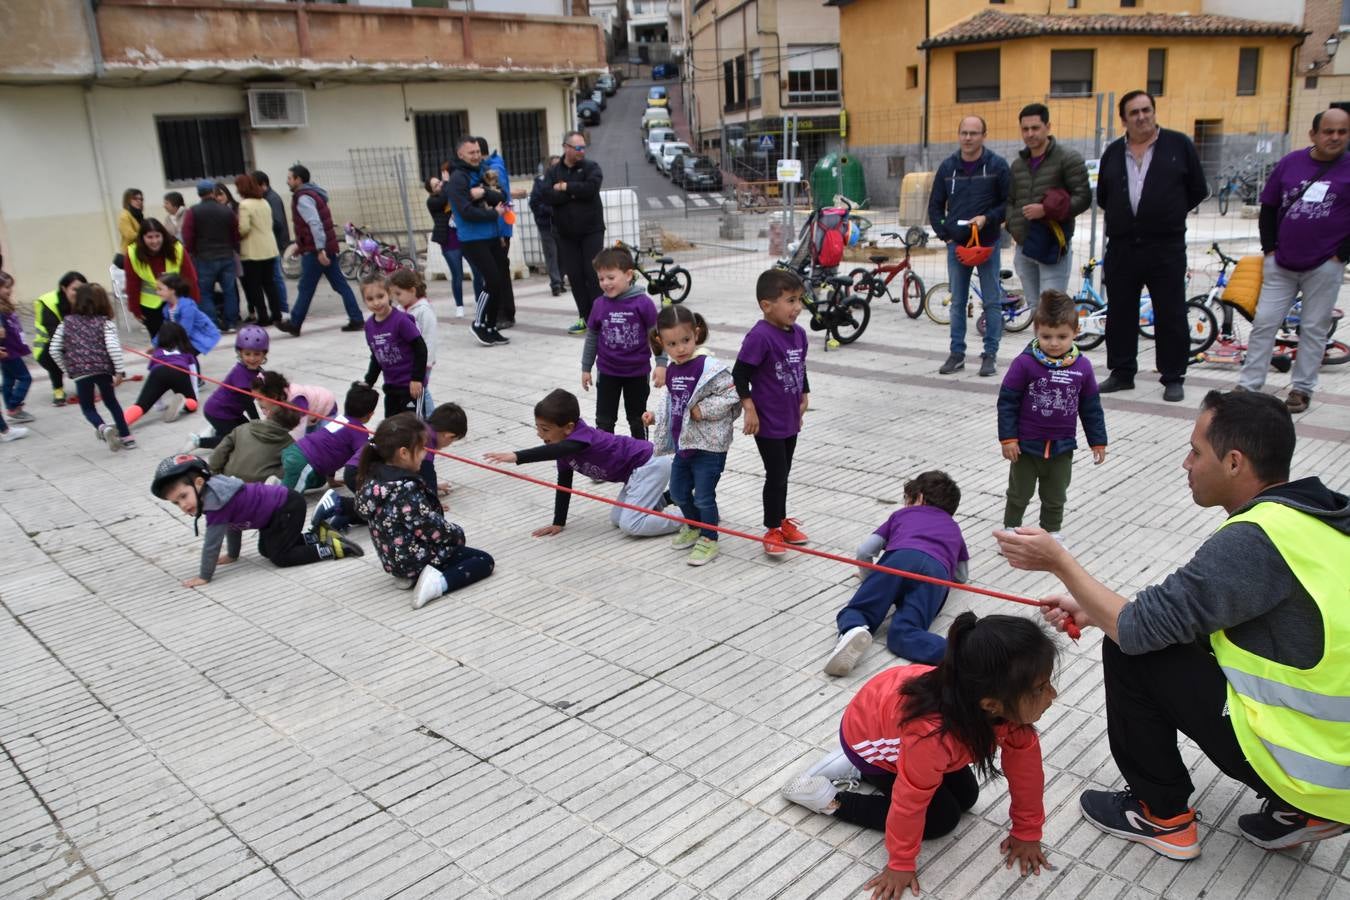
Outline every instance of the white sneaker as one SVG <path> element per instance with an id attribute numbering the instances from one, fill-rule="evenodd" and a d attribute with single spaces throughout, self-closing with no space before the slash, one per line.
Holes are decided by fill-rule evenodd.
<path id="1" fill-rule="evenodd" d="M 265 485 L 270 486 L 282 485 L 284 483 L 280 477 L 273 475 L 266 478 L 264 482 Z"/>
<path id="2" fill-rule="evenodd" d="M 187 442 L 179 452 L 182 454 L 190 454 L 200 448 L 200 442 L 201 438 L 197 433 L 193 433 L 188 436 Z"/>
<path id="3" fill-rule="evenodd" d="M 0 434 L 0 442 L 10 442 L 22 439 L 29 435 L 29 429 L 17 425 L 11 427 L 6 431 Z"/>
<path id="4" fill-rule="evenodd" d="M 121 449 L 123 445 L 120 437 L 115 427 L 110 425 L 105 425 L 100 433 L 111 451 L 115 452 Z"/>
<path id="5" fill-rule="evenodd" d="M 425 606 L 430 601 L 439 597 L 444 593 L 442 575 L 434 566 L 426 566 L 422 571 L 416 583 L 411 604 L 413 609 L 419 609 Z"/>
<path id="6" fill-rule="evenodd" d="M 464 306 L 455 306 L 456 312 L 455 314 L 456 318 L 463 318 L 465 315 Z"/>
<path id="7" fill-rule="evenodd" d="M 821 776 L 833 782 L 844 781 L 861 781 L 861 773 L 852 763 L 841 748 L 836 748 L 833 753 L 824 757 L 804 772 L 804 776 Z"/>
<path id="8" fill-rule="evenodd" d="M 176 421 L 179 417 L 183 408 L 185 398 L 181 395 L 176 393 L 172 393 L 164 403 L 163 420 L 166 424 Z"/>
<path id="9" fill-rule="evenodd" d="M 781 795 L 789 801 L 805 807 L 817 813 L 828 814 L 834 813 L 829 807 L 837 795 L 837 790 L 830 780 L 822 776 L 800 775 L 781 788 Z"/>
<path id="10" fill-rule="evenodd" d="M 865 627 L 859 626 L 849 629 L 840 636 L 824 667 L 824 672 L 830 675 L 839 676 L 848 675 L 865 654 L 872 643 L 872 633 Z"/>

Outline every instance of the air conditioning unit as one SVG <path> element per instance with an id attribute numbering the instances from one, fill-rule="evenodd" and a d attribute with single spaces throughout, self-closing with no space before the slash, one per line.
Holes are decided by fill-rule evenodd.
<path id="1" fill-rule="evenodd" d="M 307 126 L 306 98 L 303 90 L 292 88 L 255 88 L 247 91 L 251 128 L 258 129 L 302 128 Z"/>

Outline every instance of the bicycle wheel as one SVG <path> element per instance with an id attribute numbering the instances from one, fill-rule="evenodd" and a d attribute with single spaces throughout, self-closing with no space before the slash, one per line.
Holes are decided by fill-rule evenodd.
<path id="1" fill-rule="evenodd" d="M 1218 194 L 1218 208 L 1221 216 L 1226 215 L 1229 208 L 1229 197 L 1231 192 L 1227 189 L 1221 189 Z"/>
<path id="2" fill-rule="evenodd" d="M 935 323 L 942 325 L 950 324 L 952 297 L 949 282 L 941 282 L 928 289 L 924 296 L 923 307 L 924 313 Z"/>
<path id="3" fill-rule="evenodd" d="M 362 257 L 355 250 L 345 249 L 339 253 L 337 261 L 340 271 L 347 280 L 355 280 L 360 273 Z"/>
<path id="4" fill-rule="evenodd" d="M 406 253 L 398 253 L 395 258 L 397 267 L 403 269 L 415 272 L 418 270 L 416 258 Z"/>
<path id="5" fill-rule="evenodd" d="M 1096 348 L 1105 340 L 1105 307 L 1099 302 L 1087 297 L 1075 300 L 1075 308 L 1078 316 L 1079 332 L 1075 342 L 1081 351 L 1087 351 Z"/>
<path id="6" fill-rule="evenodd" d="M 1009 304 L 1005 301 L 1005 316 L 1004 331 L 1016 333 L 1023 331 L 1030 326 L 1032 319 L 1032 311 L 1026 301 L 1024 295 L 1018 294 L 1008 294 L 1009 299 L 1015 298 L 1015 303 Z M 1010 318 L 1008 311 L 1010 305 L 1011 307 Z"/>
<path id="7" fill-rule="evenodd" d="M 1217 319 L 1206 304 L 1187 301 L 1186 308 L 1190 346 L 1192 356 L 1205 352 L 1213 343 L 1217 337 L 1219 328 Z"/>
<path id="8" fill-rule="evenodd" d="M 881 290 L 884 286 L 884 282 L 880 285 L 874 282 L 871 276 L 871 270 L 859 266 L 848 273 L 852 283 L 850 287 L 852 292 L 875 299 L 880 296 Z"/>
<path id="9" fill-rule="evenodd" d="M 902 290 L 904 310 L 909 318 L 915 319 L 923 313 L 925 289 L 922 279 L 915 272 L 907 271 L 904 278 Z"/>
<path id="10" fill-rule="evenodd" d="M 668 270 L 663 284 L 662 297 L 674 304 L 680 303 L 687 298 L 691 288 L 692 280 L 690 273 L 685 269 L 677 266 Z"/>
<path id="11" fill-rule="evenodd" d="M 1329 340 L 1324 355 L 1322 363 L 1325 366 L 1341 365 L 1350 362 L 1350 346 L 1343 342 L 1334 340 Z"/>
<path id="12" fill-rule="evenodd" d="M 840 344 L 848 344 L 857 340 L 865 330 L 870 320 L 870 304 L 866 297 L 854 294 L 850 296 L 840 304 L 833 314 L 828 331 Z"/>

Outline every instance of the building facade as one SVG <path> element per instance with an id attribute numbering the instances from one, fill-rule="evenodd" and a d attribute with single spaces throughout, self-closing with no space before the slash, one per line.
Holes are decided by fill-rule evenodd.
<path id="1" fill-rule="evenodd" d="M 1312 119 L 1316 113 L 1336 103 L 1350 111 L 1350 48 L 1345 45 L 1350 39 L 1350 0 L 1305 0 L 1302 24 L 1309 36 L 1298 51 L 1295 65 L 1289 134 L 1292 147 L 1302 146 L 1306 142 Z"/>
<path id="2" fill-rule="evenodd" d="M 25 294 L 49 289 L 64 270 L 77 269 L 101 281 L 117 246 L 115 222 L 123 189 L 143 190 L 147 217 L 160 215 L 162 193 L 177 189 L 192 203 L 198 178 L 232 181 L 235 175 L 261 167 L 284 196 L 286 168 L 303 161 L 333 195 L 334 217 L 387 229 L 377 219 L 403 220 L 406 199 L 419 232 L 424 232 L 421 180 L 452 156 L 459 135 L 479 134 L 503 154 L 512 172 L 528 176 L 574 123 L 573 85 L 578 77 L 604 71 L 604 43 L 599 23 L 585 14 L 568 16 L 339 5 L 179 0 L 17 0 L 0 10 L 0 22 L 13 45 L 0 64 L 0 154 L 9 164 L 0 168 L 0 245 Z"/>

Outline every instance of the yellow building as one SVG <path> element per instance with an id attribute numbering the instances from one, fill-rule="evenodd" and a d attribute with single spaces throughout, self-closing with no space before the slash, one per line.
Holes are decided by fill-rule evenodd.
<path id="1" fill-rule="evenodd" d="M 827 0 L 839 7 L 844 104 L 849 117 L 848 151 L 863 162 L 871 194 L 889 194 L 883 183 L 896 182 L 907 171 L 929 170 L 954 149 L 958 121 L 969 114 L 987 120 L 990 147 L 1007 156 L 1021 147 L 1017 113 L 1030 102 L 1049 106 L 1053 133 L 1089 156 L 1121 130 L 1114 103 L 1127 91 L 1147 88 L 1157 99 L 1159 123 L 1192 136 L 1208 168 L 1216 173 L 1226 160 L 1249 152 L 1278 153 L 1286 146 L 1292 64 L 1304 32 L 1298 23 L 1302 10 L 1271 12 L 1283 22 L 1213 13 L 1214 6 L 1251 13 L 1259 4 L 1187 0 L 1109 0 L 1009 0 L 992 7 L 987 0 Z"/>

